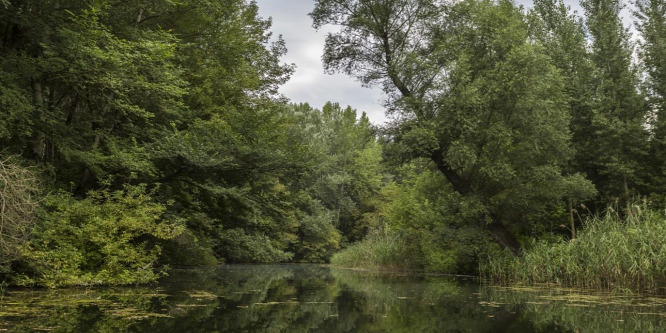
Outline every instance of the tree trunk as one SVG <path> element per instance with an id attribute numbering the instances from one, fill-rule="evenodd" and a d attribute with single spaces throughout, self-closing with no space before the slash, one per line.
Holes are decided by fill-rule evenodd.
<path id="1" fill-rule="evenodd" d="M 624 173 L 623 176 L 623 183 L 624 197 L 626 213 L 628 217 L 632 217 L 633 216 L 631 206 L 630 190 L 629 189 L 626 173 Z"/>
<path id="2" fill-rule="evenodd" d="M 485 224 L 494 240 L 502 247 L 510 250 L 515 255 L 520 255 L 521 251 L 521 246 L 513 234 L 504 224 L 499 216 L 492 214 L 488 214 L 484 219 Z M 440 171 L 442 172 L 452 185 L 455 191 L 464 196 L 469 196 L 473 194 L 473 190 L 469 181 L 462 177 L 452 169 L 444 159 L 442 151 L 437 151 L 432 154 L 431 158 L 435 163 Z"/>
<path id="3" fill-rule="evenodd" d="M 576 239 L 576 233 L 574 215 L 574 211 L 573 207 L 572 202 L 573 201 L 569 200 L 568 205 L 570 217 L 571 233 L 572 240 L 575 239 Z"/>
<path id="4" fill-rule="evenodd" d="M 91 170 L 87 167 L 86 167 L 83 172 L 81 176 L 81 178 L 77 187 L 76 190 L 77 193 L 84 193 L 87 189 L 86 185 L 89 180 L 91 175 Z M 102 137 L 101 133 L 100 133 L 95 136 L 95 137 L 91 150 L 92 152 L 96 151 L 100 144 Z"/>
<path id="5" fill-rule="evenodd" d="M 143 12 L 143 8 L 139 8 L 139 9 L 135 22 L 135 26 L 137 26 L 141 23 Z"/>
<path id="6" fill-rule="evenodd" d="M 491 214 L 483 220 L 491 235 L 499 245 L 510 250 L 515 255 L 520 255 L 521 251 L 521 246 L 510 230 L 508 230 L 499 217 Z M 462 177 L 445 161 L 442 151 L 437 150 L 432 153 L 431 158 L 434 161 L 438 168 L 452 185 L 455 191 L 464 196 L 468 196 L 474 193 L 469 180 Z M 384 33 L 381 36 L 386 62 L 387 75 L 395 87 L 399 90 L 403 97 L 408 98 L 413 96 L 412 91 L 404 83 L 395 71 L 393 61 L 393 51 L 389 42 L 388 34 Z"/>
<path id="7" fill-rule="evenodd" d="M 43 131 L 36 129 L 33 135 L 32 144 L 32 152 L 35 160 L 39 161 L 43 160 L 45 154 L 46 144 L 46 137 Z M 42 88 L 41 84 L 37 79 L 33 79 L 32 82 L 33 97 L 33 101 L 36 107 L 36 119 L 41 119 L 41 113 L 44 106 L 44 97 Z"/>
<path id="8" fill-rule="evenodd" d="M 472 189 L 470 183 L 455 172 L 448 164 L 444 159 L 442 152 L 438 150 L 432 153 L 431 158 L 435 163 L 438 168 L 452 185 L 455 191 L 459 193 L 464 196 L 466 196 L 472 193 Z"/>
<path id="9" fill-rule="evenodd" d="M 507 229 L 499 217 L 491 215 L 490 218 L 490 223 L 487 224 L 487 226 L 493 239 L 501 246 L 511 251 L 515 255 L 520 255 L 522 250 L 521 244 L 517 240 L 511 231 Z"/>

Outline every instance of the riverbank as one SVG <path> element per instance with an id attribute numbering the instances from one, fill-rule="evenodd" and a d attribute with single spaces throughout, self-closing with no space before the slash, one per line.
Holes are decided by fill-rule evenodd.
<path id="1" fill-rule="evenodd" d="M 600 289 L 606 290 L 666 292 L 666 215 L 664 211 L 651 209 L 636 205 L 623 217 L 613 210 L 609 210 L 603 215 L 587 219 L 582 230 L 575 239 L 551 243 L 544 241 L 534 241 L 519 258 L 506 253 L 493 256 L 481 261 L 480 268 L 481 275 L 496 283 L 521 283 L 528 284 L 553 283 L 564 286 Z"/>
<path id="2" fill-rule="evenodd" d="M 587 218 L 576 239 L 556 241 L 532 240 L 527 244 L 521 256 L 515 256 L 507 251 L 490 251 L 480 256 L 478 272 L 481 278 L 495 284 L 548 285 L 632 293 L 641 292 L 666 294 L 666 212 L 649 208 L 644 205 L 635 205 L 624 217 L 610 208 L 604 215 Z M 394 271 L 410 271 L 421 270 L 427 257 L 410 258 L 399 238 L 383 235 L 373 235 L 364 241 L 353 245 L 333 256 L 331 262 L 334 266 Z"/>

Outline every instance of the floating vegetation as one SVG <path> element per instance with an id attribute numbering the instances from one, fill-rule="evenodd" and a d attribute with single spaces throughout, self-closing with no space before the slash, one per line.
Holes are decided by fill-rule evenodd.
<path id="1" fill-rule="evenodd" d="M 203 299 L 216 299 L 219 297 L 218 296 L 214 294 L 209 292 L 203 291 L 193 290 L 195 291 L 189 291 L 185 292 L 192 298 Z"/>
<path id="2" fill-rule="evenodd" d="M 253 305 L 289 305 L 300 304 L 297 302 L 293 301 L 281 302 L 277 302 L 273 301 L 271 302 L 265 302 L 257 303 L 253 303 Z"/>
<path id="3" fill-rule="evenodd" d="M 71 288 L 67 289 L 47 290 L 15 289 L 7 291 L 0 303 L 0 331 L 76 331 L 77 329 L 67 326 L 61 323 L 73 324 L 69 317 L 75 318 L 79 315 L 84 315 L 92 310 L 99 312 L 103 320 L 107 322 L 121 321 L 114 327 L 126 327 L 127 322 L 135 322 L 152 318 L 171 318 L 170 314 L 165 311 L 153 311 L 150 304 L 162 302 L 169 295 L 145 288 L 125 288 L 87 289 Z"/>
<path id="4" fill-rule="evenodd" d="M 505 303 L 492 302 L 480 301 L 477 303 L 482 306 L 494 307 L 498 308 L 503 306 L 501 305 L 505 305 Z"/>
<path id="5" fill-rule="evenodd" d="M 635 306 L 666 306 L 666 298 L 651 296 L 629 295 L 616 294 L 597 290 L 590 290 L 567 288 L 547 287 L 502 286 L 488 287 L 488 290 L 505 291 L 508 293 L 527 294 L 532 294 L 535 300 L 531 302 L 526 302 L 529 304 L 550 304 L 553 302 L 578 303 L 585 303 L 595 305 L 604 305 Z"/>
<path id="6" fill-rule="evenodd" d="M 140 320 L 152 317 L 171 318 L 173 317 L 167 314 L 149 312 L 141 310 L 134 308 L 129 307 L 125 308 L 115 308 L 107 310 L 107 313 L 111 315 L 129 320 Z"/>
<path id="7" fill-rule="evenodd" d="M 564 327 L 564 331 L 597 332 L 659 332 L 659 327 L 666 327 L 666 299 L 656 296 L 647 296 L 619 294 L 590 289 L 582 289 L 536 286 L 532 287 L 520 286 L 488 286 L 483 288 L 482 298 L 490 302 L 499 301 L 504 302 L 503 309 L 514 312 L 522 313 L 523 317 L 528 318 L 535 323 L 536 327 L 542 327 L 546 329 L 555 323 Z"/>

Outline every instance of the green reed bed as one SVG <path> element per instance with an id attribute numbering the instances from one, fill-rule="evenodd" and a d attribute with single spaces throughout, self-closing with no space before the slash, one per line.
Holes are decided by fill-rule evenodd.
<path id="1" fill-rule="evenodd" d="M 536 241 L 519 257 L 504 253 L 491 256 L 486 260 L 482 260 L 479 268 L 482 276 L 496 283 L 522 283 L 531 284 L 552 283 L 565 286 L 630 291 L 641 291 L 666 292 L 666 212 L 660 210 L 648 209 L 643 206 L 635 206 L 623 219 L 613 210 L 609 210 L 605 215 L 589 218 L 584 224 L 584 230 L 580 232 L 577 239 L 562 241 L 554 244 L 543 241 Z"/>
<path id="2" fill-rule="evenodd" d="M 402 271 L 415 269 L 416 258 L 410 258 L 410 253 L 404 249 L 400 238 L 395 235 L 384 233 L 372 233 L 362 241 L 356 243 L 333 255 L 331 259 L 331 264 L 335 266 L 380 270 Z"/>

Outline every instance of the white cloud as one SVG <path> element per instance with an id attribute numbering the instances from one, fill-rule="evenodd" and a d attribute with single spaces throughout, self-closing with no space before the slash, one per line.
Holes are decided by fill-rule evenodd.
<path id="1" fill-rule="evenodd" d="M 348 105 L 360 112 L 365 111 L 370 119 L 375 124 L 383 124 L 386 120 L 381 102 L 383 94 L 379 88 L 365 88 L 352 78 L 343 74 L 328 75 L 324 73 L 321 57 L 323 53 L 324 43 L 327 32 L 334 31 L 332 27 L 325 27 L 317 31 L 312 27 L 312 23 L 308 13 L 314 8 L 314 0 L 258 0 L 259 14 L 265 18 L 271 17 L 273 22 L 272 30 L 275 36 L 282 35 L 288 49 L 288 54 L 282 58 L 283 62 L 296 64 L 296 69 L 290 80 L 280 88 L 280 92 L 296 103 L 306 102 L 315 107 L 321 108 L 328 101 L 337 102 L 344 106 Z"/>

